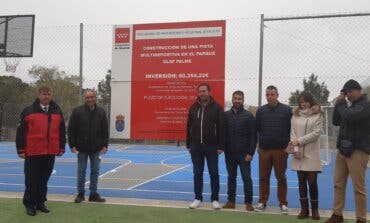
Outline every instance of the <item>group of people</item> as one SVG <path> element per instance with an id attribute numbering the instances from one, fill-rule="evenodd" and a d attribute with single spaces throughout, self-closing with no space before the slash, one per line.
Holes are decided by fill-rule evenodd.
<path id="1" fill-rule="evenodd" d="M 286 173 L 288 157 L 292 155 L 290 168 L 297 172 L 301 209 L 296 218 L 303 219 L 310 217 L 309 207 L 311 204 L 311 216 L 313 220 L 320 220 L 317 175 L 322 171 L 320 153 L 320 138 L 323 122 L 323 111 L 310 92 L 303 92 L 299 95 L 297 103 L 298 107 L 293 109 L 278 100 L 278 89 L 274 86 L 267 86 L 266 91 L 267 104 L 258 108 L 255 117 L 244 108 L 244 94 L 241 90 L 232 93 L 232 108 L 225 112 L 211 95 L 211 89 L 208 83 L 198 85 L 198 100 L 190 107 L 188 115 L 186 146 L 191 155 L 193 166 L 195 199 L 188 207 L 192 209 L 200 207 L 203 200 L 202 194 L 204 165 L 206 159 L 210 178 L 212 208 L 221 209 L 219 201 L 219 184 L 218 155 L 224 152 L 228 178 L 227 202 L 221 208 L 235 208 L 237 167 L 239 167 L 244 188 L 244 201 L 246 210 L 260 212 L 265 211 L 269 197 L 271 172 L 274 167 L 277 184 L 277 196 L 282 214 L 288 214 L 287 187 Z M 351 177 L 354 190 L 357 223 L 365 223 L 367 216 L 367 195 L 365 177 L 370 151 L 370 102 L 366 94 L 362 94 L 361 84 L 354 80 L 349 80 L 344 85 L 340 95 L 336 99 L 333 117 L 333 124 L 340 127 L 337 142 L 338 151 L 336 157 L 334 175 L 334 203 L 333 214 L 325 223 L 342 223 L 347 179 Z M 252 204 L 253 198 L 253 187 L 251 175 L 251 164 L 257 146 L 258 147 L 259 169 L 259 198 L 258 203 L 254 208 Z"/>
<path id="2" fill-rule="evenodd" d="M 317 177 L 321 171 L 320 146 L 320 137 L 323 119 L 323 112 L 311 93 L 305 91 L 298 96 L 298 108 L 292 109 L 278 100 L 278 88 L 269 85 L 266 89 L 266 104 L 258 108 L 255 116 L 244 108 L 244 94 L 241 90 L 232 93 L 232 108 L 225 112 L 212 96 L 210 86 L 206 83 L 198 85 L 198 99 L 189 109 L 187 124 L 186 143 L 193 165 L 195 200 L 188 206 L 193 209 L 200 207 L 202 202 L 204 164 L 206 159 L 210 178 L 212 208 L 221 209 L 219 201 L 219 181 L 218 156 L 224 152 L 228 178 L 228 194 L 227 201 L 221 208 L 235 208 L 236 198 L 236 180 L 238 166 L 243 180 L 245 210 L 260 212 L 265 211 L 269 197 L 271 172 L 274 167 L 277 184 L 277 195 L 282 215 L 288 213 L 287 189 L 286 173 L 288 156 L 291 155 L 291 169 L 297 172 L 301 210 L 296 218 L 303 219 L 310 217 L 309 204 L 311 204 L 311 217 L 315 220 L 320 220 Z M 357 223 L 367 222 L 367 195 L 365 177 L 370 151 L 370 103 L 366 95 L 362 93 L 361 85 L 356 80 L 349 80 L 344 85 L 340 95 L 336 99 L 332 124 L 340 126 L 337 144 L 338 150 L 335 163 L 334 178 L 334 203 L 333 214 L 325 223 L 342 223 L 347 177 L 351 177 L 354 189 Z M 66 127 L 61 109 L 52 99 L 52 93 L 50 87 L 42 86 L 38 92 L 38 97 L 33 104 L 24 109 L 17 129 L 16 144 L 18 156 L 24 159 L 25 189 L 23 200 L 27 215 L 36 216 L 36 210 L 46 213 L 51 212 L 44 203 L 47 199 L 47 183 L 52 173 L 56 156 L 61 156 L 65 153 L 66 135 Z M 105 111 L 96 104 L 96 93 L 92 90 L 85 90 L 85 104 L 74 109 L 68 124 L 68 141 L 72 153 L 77 153 L 77 195 L 74 201 L 79 203 L 85 200 L 85 184 L 87 161 L 90 158 L 90 167 L 89 202 L 106 202 L 97 192 L 97 188 L 101 155 L 108 150 L 108 123 Z M 253 207 L 253 185 L 251 175 L 251 163 L 255 153 L 258 146 L 259 170 L 259 198 L 257 206 Z"/>
<path id="3" fill-rule="evenodd" d="M 52 92 L 50 88 L 46 86 L 41 86 L 38 91 L 38 96 L 34 103 L 23 110 L 19 124 L 17 128 L 16 145 L 18 156 L 24 160 L 25 190 L 23 198 L 23 203 L 26 209 L 26 213 L 31 216 L 36 216 L 36 210 L 46 213 L 51 212 L 44 203 L 47 199 L 47 183 L 52 173 L 56 156 L 61 156 L 65 153 L 66 135 L 66 128 L 65 123 L 61 109 L 52 99 Z M 75 108 L 70 118 L 68 128 L 68 140 L 72 153 L 77 153 L 78 160 L 77 165 L 77 187 L 78 193 L 75 199 L 75 203 L 79 203 L 84 200 L 86 171 L 88 157 L 90 160 L 90 188 L 89 201 L 94 202 L 105 202 L 105 199 L 101 197 L 97 192 L 97 187 L 100 163 L 100 155 L 106 152 L 108 147 L 108 125 L 106 113 L 103 109 L 96 105 L 96 93 L 92 90 L 86 90 L 84 95 L 85 99 L 85 104 Z"/>

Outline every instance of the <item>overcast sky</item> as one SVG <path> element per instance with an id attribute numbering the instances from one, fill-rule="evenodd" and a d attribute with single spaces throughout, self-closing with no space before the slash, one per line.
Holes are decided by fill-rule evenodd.
<path id="1" fill-rule="evenodd" d="M 158 0 L 154 1 L 134 0 L 130 1 L 118 0 L 61 0 L 57 1 L 45 0 L 1 0 L 0 15 L 25 14 L 36 14 L 35 46 L 33 59 L 24 59 L 17 69 L 16 75 L 27 80 L 27 71 L 32 64 L 55 65 L 69 74 L 78 74 L 79 38 L 78 23 L 86 23 L 84 38 L 84 86 L 93 86 L 104 77 L 106 70 L 110 69 L 111 58 L 112 24 L 126 24 L 172 22 L 224 19 L 228 20 L 226 44 L 226 95 L 237 89 L 245 91 L 251 104 L 256 104 L 258 71 L 259 35 L 259 15 L 264 12 L 265 17 L 284 16 L 294 16 L 340 13 L 370 12 L 370 0 L 228 0 Z M 367 78 L 370 67 L 369 59 L 370 46 L 367 42 L 370 37 L 370 17 L 340 19 L 273 22 L 265 23 L 264 77 L 263 86 L 274 84 L 280 88 L 282 101 L 287 102 L 290 92 L 301 86 L 302 79 L 312 73 L 319 75 L 319 81 L 325 81 L 331 92 L 330 98 L 334 98 L 347 78 L 355 76 L 361 82 Z M 92 24 L 105 24 L 108 26 L 88 26 Z M 248 18 L 240 21 L 238 18 Z"/>
<path id="2" fill-rule="evenodd" d="M 36 14 L 37 18 L 37 25 L 45 26 L 66 25 L 71 25 L 82 22 L 88 24 L 124 24 L 156 22 L 196 20 L 220 19 L 254 17 L 262 13 L 268 16 L 295 15 L 328 13 L 347 12 L 361 12 L 370 10 L 370 0 L 234 0 L 158 0 L 154 1 L 148 0 L 84 0 L 61 0 L 57 1 L 47 0 L 1 0 L 0 15 L 19 14 Z"/>

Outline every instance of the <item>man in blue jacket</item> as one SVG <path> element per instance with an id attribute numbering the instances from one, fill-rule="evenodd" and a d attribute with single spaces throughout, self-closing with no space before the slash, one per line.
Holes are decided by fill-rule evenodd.
<path id="1" fill-rule="evenodd" d="M 258 109 L 256 115 L 256 124 L 259 135 L 259 201 L 255 211 L 259 212 L 264 211 L 269 197 L 270 187 L 270 178 L 272 169 L 273 167 L 277 181 L 277 193 L 282 215 L 288 213 L 287 200 L 287 182 L 286 175 L 288 153 L 284 152 L 290 140 L 290 135 L 292 111 L 288 105 L 283 104 L 278 101 L 278 89 L 274 86 L 268 86 L 266 89 L 266 96 L 267 104 Z"/>
<path id="2" fill-rule="evenodd" d="M 236 184 L 237 169 L 239 165 L 244 187 L 245 203 L 247 211 L 253 211 L 254 209 L 252 205 L 253 195 L 253 185 L 251 175 L 251 161 L 252 161 L 256 146 L 256 124 L 255 119 L 251 113 L 244 109 L 244 93 L 241 91 L 235 91 L 232 96 L 232 108 L 224 113 L 225 133 L 225 160 L 228 173 L 228 201 L 222 208 L 235 208 Z"/>

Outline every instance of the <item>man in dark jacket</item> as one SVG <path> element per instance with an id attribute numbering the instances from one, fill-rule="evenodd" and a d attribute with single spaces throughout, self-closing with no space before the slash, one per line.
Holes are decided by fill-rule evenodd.
<path id="1" fill-rule="evenodd" d="M 228 201 L 222 208 L 235 208 L 236 184 L 237 168 L 239 165 L 244 187 L 245 203 L 247 211 L 253 211 L 254 209 L 252 205 L 253 195 L 253 185 L 251 175 L 251 161 L 252 161 L 256 146 L 256 126 L 255 119 L 251 113 L 244 109 L 244 93 L 241 91 L 235 91 L 232 96 L 232 101 L 233 105 L 231 109 L 224 114 L 225 128 L 225 160 L 228 173 Z"/>
<path id="2" fill-rule="evenodd" d="M 274 170 L 277 181 L 277 192 L 281 214 L 288 214 L 287 199 L 287 182 L 286 175 L 288 153 L 284 152 L 290 140 L 290 135 L 292 111 L 290 107 L 278 101 L 278 89 L 274 86 L 268 86 L 266 89 L 266 98 L 268 103 L 257 110 L 256 117 L 256 123 L 259 136 L 259 201 L 255 211 L 259 212 L 264 211 L 269 197 L 270 187 L 270 179 L 272 167 L 274 167 Z"/>
<path id="3" fill-rule="evenodd" d="M 344 84 L 341 95 L 337 97 L 333 115 L 333 124 L 340 127 L 337 142 L 337 146 L 338 150 L 336 158 L 334 174 L 334 202 L 333 215 L 325 223 L 338 223 L 343 222 L 343 210 L 345 203 L 345 199 L 346 187 L 348 176 L 351 176 L 354 192 L 354 196 L 356 211 L 356 222 L 361 223 L 365 223 L 367 218 L 367 204 L 366 173 L 370 150 L 370 103 L 366 95 L 361 93 L 362 87 L 357 81 L 351 79 Z"/>
<path id="4" fill-rule="evenodd" d="M 220 209 L 221 207 L 218 201 L 219 199 L 219 183 L 218 160 L 218 155 L 222 153 L 224 148 L 223 114 L 223 110 L 221 106 L 215 102 L 213 98 L 210 95 L 211 90 L 209 84 L 200 84 L 198 87 L 198 100 L 190 107 L 188 115 L 187 126 L 187 136 L 186 145 L 191 155 L 193 166 L 195 200 L 188 207 L 194 209 L 200 206 L 203 199 L 202 193 L 203 185 L 203 179 L 204 163 L 206 158 L 211 182 L 211 198 L 213 209 Z"/>
<path id="5" fill-rule="evenodd" d="M 105 202 L 105 199 L 100 197 L 97 191 L 98 180 L 100 164 L 102 154 L 106 153 L 108 145 L 108 126 L 106 112 L 101 108 L 96 105 L 96 93 L 92 90 L 87 90 L 85 93 L 85 104 L 74 109 L 70 118 L 68 129 L 68 137 L 69 143 L 72 153 L 78 153 L 78 167 L 77 185 L 78 193 L 75 199 L 75 203 L 79 203 L 84 200 L 85 186 L 85 180 L 87 163 L 88 157 L 90 160 L 90 187 L 89 185 L 90 192 L 89 201 L 96 202 Z"/>
<path id="6" fill-rule="evenodd" d="M 39 93 L 38 97 L 32 105 L 25 108 L 22 113 L 20 122 L 17 128 L 16 143 L 17 153 L 20 158 L 24 159 L 25 187 L 23 202 L 27 210 L 27 214 L 32 216 L 36 215 L 36 209 L 46 213 L 51 212 L 45 205 L 47 193 L 47 183 L 52 172 L 55 160 L 55 155 L 60 156 L 64 154 L 65 148 L 65 125 L 61 109 L 52 99 L 51 90 L 49 87 L 43 86 L 39 88 Z"/>

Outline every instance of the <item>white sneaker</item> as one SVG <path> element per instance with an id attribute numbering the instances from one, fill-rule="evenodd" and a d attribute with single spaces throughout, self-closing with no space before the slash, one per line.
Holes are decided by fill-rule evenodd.
<path id="1" fill-rule="evenodd" d="M 288 207 L 285 205 L 283 205 L 279 208 L 281 208 L 281 214 L 286 215 L 288 214 Z"/>
<path id="2" fill-rule="evenodd" d="M 221 206 L 218 201 L 214 200 L 212 203 L 212 205 L 213 209 L 217 210 L 221 209 Z"/>
<path id="3" fill-rule="evenodd" d="M 266 209 L 266 205 L 265 205 L 262 203 L 258 203 L 258 204 L 255 208 L 255 212 L 264 212 Z"/>
<path id="4" fill-rule="evenodd" d="M 202 202 L 201 200 L 195 199 L 194 200 L 189 206 L 190 209 L 194 209 L 199 208 Z"/>

